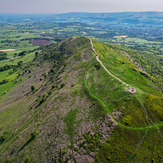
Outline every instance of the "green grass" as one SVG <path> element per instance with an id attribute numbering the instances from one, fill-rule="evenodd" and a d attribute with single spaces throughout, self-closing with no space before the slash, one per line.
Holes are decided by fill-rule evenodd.
<path id="1" fill-rule="evenodd" d="M 137 69 L 134 64 L 131 63 L 127 58 L 120 50 L 116 49 L 113 50 L 113 48 L 103 44 L 96 41 L 92 42 L 94 43 L 95 49 L 100 56 L 100 58 L 103 63 L 108 70 L 114 75 L 118 77 L 123 81 L 130 85 L 135 86 L 145 92 L 150 93 L 155 93 L 157 94 L 161 94 L 152 87 L 149 84 L 148 78 L 144 75 L 141 75 L 139 72 L 141 71 Z"/>
<path id="2" fill-rule="evenodd" d="M 118 127 L 115 132 L 113 132 L 106 143 L 105 143 L 101 146 L 96 154 L 96 157 L 95 162 L 97 163 L 118 162 L 132 162 L 130 163 L 139 162 L 152 162 L 152 160 L 155 160 L 155 162 L 161 162 L 162 158 L 161 157 L 161 152 L 162 148 L 160 144 L 161 143 L 161 139 L 158 133 L 155 132 L 151 130 L 151 131 L 144 132 L 132 131 L 124 129 L 125 128 Z"/>
<path id="3" fill-rule="evenodd" d="M 146 39 L 136 38 L 137 37 L 133 38 L 129 37 L 124 38 L 118 37 L 120 38 L 112 38 L 112 41 L 123 42 L 133 42 L 141 44 L 143 43 L 150 44 L 159 44 L 162 42 L 157 42 L 145 40 Z"/>
<path id="4" fill-rule="evenodd" d="M 119 81 L 115 79 L 111 76 L 102 68 L 96 70 L 94 66 L 95 62 L 88 70 L 87 68 L 86 77 L 88 73 L 89 75 L 88 79 L 85 78 L 85 85 L 89 93 L 92 97 L 100 102 L 106 110 L 119 125 L 129 129 L 133 129 L 140 130 L 152 128 L 157 128 L 157 126 L 162 127 L 163 123 L 159 121 L 161 120 L 160 115 L 159 115 L 162 109 L 162 101 L 161 103 L 162 98 L 161 93 L 157 91 L 153 88 L 147 85 L 147 79 L 143 77 L 138 72 L 132 71 L 133 65 L 127 59 L 126 57 L 119 52 L 117 52 L 113 49 L 106 46 L 103 47 L 102 44 L 94 41 L 95 50 L 96 50 L 104 62 L 109 71 L 112 70 L 111 73 L 129 84 L 134 86 L 138 91 L 134 94 L 125 91 L 124 87 Z M 153 118 L 153 123 L 149 122 L 148 118 L 144 110 L 144 105 L 147 109 L 151 104 L 146 102 L 146 98 L 153 103 L 153 108 L 150 108 L 154 111 L 158 107 L 158 113 Z M 117 121 L 112 115 L 112 111 L 116 111 L 114 110 L 118 110 L 122 112 L 121 121 Z M 117 66 L 122 60 L 125 64 L 126 68 L 126 75 L 121 75 L 121 69 Z M 134 76 L 141 78 L 140 82 L 136 86 L 136 81 L 134 84 L 134 78 L 130 76 L 134 73 L 133 77 Z M 155 101 L 154 103 L 151 97 L 150 98 L 150 93 L 153 93 L 155 98 L 157 99 L 157 106 Z M 109 60 L 108 62 L 104 59 L 108 57 L 106 56 L 110 56 Z M 93 78 L 97 75 L 96 79 Z M 158 94 L 161 97 L 157 97 Z M 127 110 L 123 108 L 129 108 Z M 158 124 L 152 124 L 156 122 Z"/>
<path id="5" fill-rule="evenodd" d="M 75 123 L 77 112 L 77 110 L 73 110 L 71 109 L 67 114 L 64 119 L 65 125 L 66 123 L 66 132 L 69 136 L 70 141 L 71 145 L 71 150 L 73 148 L 74 140 L 73 139 L 75 132 Z"/>
<path id="6" fill-rule="evenodd" d="M 17 73 L 10 74 L 8 73 L 12 70 L 8 70 L 6 71 L 0 72 L 0 81 L 5 80 L 3 79 L 8 79 L 9 82 L 5 84 L 0 84 L 0 98 L 4 93 L 4 92 L 9 90 L 15 85 L 15 81 L 14 81 L 17 77 Z"/>
<path id="7" fill-rule="evenodd" d="M 121 122 L 117 120 L 113 117 L 112 112 L 115 108 L 116 105 L 118 107 L 122 106 L 121 105 L 121 101 L 118 101 L 115 105 L 106 104 L 103 99 L 104 97 L 106 100 L 106 93 L 103 92 L 100 95 L 98 91 L 98 96 L 94 95 L 91 91 L 86 80 L 85 78 L 85 85 L 87 89 L 90 96 L 99 102 L 110 115 L 118 125 L 127 129 L 142 131 L 150 129 L 157 129 L 159 127 L 163 127 L 163 123 L 161 122 L 155 124 L 151 124 L 145 125 L 144 119 L 145 121 L 145 115 L 141 113 L 144 111 L 141 108 L 140 111 L 137 113 L 133 112 L 135 108 L 136 101 L 132 104 L 134 105 L 132 109 L 130 114 L 127 114 L 130 116 L 127 116 L 123 117 L 123 119 L 127 118 L 127 121 L 127 122 L 124 120 Z M 137 115 L 139 115 L 135 118 L 139 118 L 142 122 L 136 121 L 139 119 L 134 119 L 135 117 L 135 113 Z M 124 98 L 121 100 L 123 101 L 126 99 Z M 125 104 L 126 105 L 130 104 L 129 103 L 129 102 Z M 105 92 L 106 92 L 107 89 L 105 89 Z M 120 106 L 118 106 L 118 103 L 119 103 Z M 117 93 L 116 91 L 115 95 Z M 133 101 L 131 100 L 130 100 L 131 102 Z M 131 117 L 132 115 L 134 117 Z M 129 117 L 131 118 L 129 119 L 128 119 Z M 97 89 L 96 92 L 97 94 Z M 125 95 L 124 93 L 123 95 Z M 108 103 L 108 100 L 107 101 Z M 140 117 L 141 116 L 143 117 Z"/>
<path id="8" fill-rule="evenodd" d="M 23 61 L 23 63 L 31 62 L 34 58 L 35 56 L 35 52 L 31 52 L 33 53 L 29 53 L 22 57 L 23 56 L 19 56 L 15 58 L 6 60 L 0 61 L 0 66 L 4 66 L 5 64 L 10 65 L 18 65 L 16 64 L 20 61 Z"/>
<path id="9" fill-rule="evenodd" d="M 15 84 L 15 80 L 17 77 L 17 72 L 15 72 L 11 74 L 8 73 L 12 71 L 12 69 L 11 69 L 6 71 L 0 72 L 0 81 L 4 80 L 5 79 L 9 80 L 9 82 L 5 84 L 1 84 L 0 87 L 0 96 L 2 96 L 3 95 L 5 91 L 7 91 L 12 88 Z M 20 61 L 23 61 L 23 63 L 27 63 L 33 61 L 33 60 L 35 56 L 35 52 L 31 52 L 33 53 L 30 53 L 24 56 L 23 57 L 19 56 L 10 60 L 0 61 L 0 66 L 3 66 L 7 64 L 8 65 L 18 65 L 16 64 Z"/>
<path id="10" fill-rule="evenodd" d="M 10 82 L 5 84 L 0 85 L 0 98 L 4 93 L 5 92 L 9 91 L 15 84 L 14 83 L 14 82 Z"/>
<path id="11" fill-rule="evenodd" d="M 163 105 L 162 100 L 163 96 L 157 91 L 152 88 L 149 92 L 156 95 L 153 95 L 146 93 L 140 88 L 144 88 L 144 86 L 147 91 L 149 86 L 146 86 L 146 82 L 142 83 L 142 87 L 137 87 L 137 93 L 133 94 L 129 93 L 125 91 L 123 85 L 119 83 L 116 79 L 114 79 L 102 68 L 96 70 L 94 66 L 96 62 L 91 61 L 92 65 L 93 66 L 89 67 L 85 65 L 83 66 L 86 72 L 85 75 L 85 86 L 89 94 L 93 99 L 98 101 L 103 107 L 112 117 L 118 125 L 114 130 L 107 141 L 102 144 L 96 145 L 97 152 L 95 158 L 95 163 L 120 162 L 151 162 L 155 161 L 157 162 L 161 162 L 161 152 L 162 148 L 160 144 L 161 144 L 162 138 L 159 128 L 161 129 L 163 128 L 163 124 L 161 121 L 162 107 Z M 118 75 L 116 67 L 119 59 L 116 61 L 116 52 L 111 55 L 115 55 L 107 61 L 109 62 L 105 62 L 105 66 L 109 65 L 112 61 L 115 65 L 115 71 L 112 67 L 112 73 L 116 73 Z M 115 119 L 111 112 L 115 110 L 121 110 L 122 114 L 119 120 Z M 149 115 L 154 122 L 154 123 L 149 122 L 143 110 L 141 103 L 143 103 Z M 107 56 L 105 55 L 107 47 L 103 50 L 99 49 L 101 53 L 101 57 L 104 62 Z M 88 152 L 90 152 L 89 146 L 94 146 L 94 143 L 90 141 L 88 146 L 85 147 Z M 102 45 L 97 45 L 96 43 L 97 48 L 102 47 Z M 127 75 L 131 75 L 133 73 L 129 71 Z M 140 77 L 140 74 L 134 74 L 139 77 Z M 128 84 L 132 84 L 132 80 L 128 80 L 131 82 Z M 128 69 L 133 68 L 129 66 Z M 143 78 L 142 80 L 147 80 Z"/>

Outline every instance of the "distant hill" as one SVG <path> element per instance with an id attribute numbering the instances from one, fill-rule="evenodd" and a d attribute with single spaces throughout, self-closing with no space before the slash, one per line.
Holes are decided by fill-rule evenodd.
<path id="1" fill-rule="evenodd" d="M 152 24 L 152 23 L 154 20 L 156 24 L 163 24 L 163 12 L 120 12 L 116 13 L 69 13 L 57 15 L 59 19 L 64 18 L 69 18 L 80 19 L 86 22 L 88 21 L 97 20 L 101 21 L 105 21 L 118 22 L 116 21 L 123 23 L 140 24 L 138 23 L 147 24 Z"/>
<path id="2" fill-rule="evenodd" d="M 6 21 L 10 21 L 10 23 L 15 21 L 17 22 L 21 22 L 23 19 L 23 22 L 27 22 L 31 21 L 31 20 L 35 22 L 46 21 L 61 21 L 59 22 L 65 21 L 71 22 L 75 21 L 79 21 L 79 20 L 83 22 L 91 22 L 95 19 L 101 21 L 105 20 L 110 21 L 118 21 L 123 22 L 134 23 L 131 21 L 125 19 L 128 19 L 135 20 L 139 21 L 144 24 L 151 24 L 150 20 L 154 19 L 156 21 L 155 23 L 163 24 L 163 12 L 128 12 L 102 13 L 98 13 L 72 12 L 73 13 L 54 14 L 23 14 L 25 15 L 17 14 L 0 14 L 1 22 L 2 23 L 4 23 Z M 11 18 L 13 19 L 8 19 Z"/>

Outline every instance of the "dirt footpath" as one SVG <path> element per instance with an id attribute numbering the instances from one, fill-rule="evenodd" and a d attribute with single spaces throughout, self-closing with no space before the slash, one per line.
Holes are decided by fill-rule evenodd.
<path id="1" fill-rule="evenodd" d="M 104 65 L 100 59 L 99 60 L 99 56 L 97 52 L 95 51 L 92 40 L 89 38 L 90 40 L 91 47 L 94 52 L 96 55 L 96 59 L 107 72 L 109 74 L 113 77 L 118 80 L 127 87 L 126 90 L 127 91 L 131 93 L 135 93 L 136 91 L 136 89 L 132 87 L 128 84 L 122 81 L 122 80 L 115 76 L 109 71 L 108 70 Z"/>

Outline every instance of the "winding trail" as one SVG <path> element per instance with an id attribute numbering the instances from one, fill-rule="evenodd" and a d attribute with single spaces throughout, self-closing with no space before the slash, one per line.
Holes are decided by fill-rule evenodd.
<path id="1" fill-rule="evenodd" d="M 85 85 L 90 95 L 91 96 L 95 99 L 99 101 L 104 107 L 108 112 L 112 118 L 114 122 L 118 124 L 118 125 L 127 129 L 134 130 L 142 131 L 146 131 L 145 135 L 142 138 L 136 149 L 129 159 L 130 162 L 130 159 L 137 151 L 142 143 L 142 142 L 147 134 L 148 130 L 151 129 L 158 129 L 158 127 L 163 127 L 163 123 L 162 122 L 156 123 L 151 124 L 143 127 L 133 127 L 125 125 L 120 122 L 114 118 L 111 112 L 106 104 L 100 99 L 91 93 L 91 92 L 89 88 L 88 84 L 86 80 L 86 78 L 84 78 Z M 26 123 L 21 127 L 12 135 L 2 144 L 1 143 L 0 150 L 0 158 L 2 155 L 9 147 L 17 138 L 20 133 L 23 132 L 34 119 L 38 114 L 41 110 L 53 96 L 57 91 L 55 91 L 47 101 L 40 107 Z M 93 50 L 96 55 L 96 59 L 107 72 L 113 77 L 118 80 L 127 87 L 129 87 L 128 90 L 129 92 L 134 93 L 136 92 L 136 89 L 131 87 L 131 86 L 121 80 L 117 77 L 115 76 L 111 73 L 107 69 L 100 60 L 99 57 L 98 53 L 95 50 L 91 39 L 89 38 L 91 45 L 92 50 Z"/>
<path id="2" fill-rule="evenodd" d="M 126 90 L 127 91 L 131 93 L 135 93 L 136 91 L 136 89 L 132 87 L 128 84 L 122 81 L 122 80 L 115 76 L 107 69 L 99 58 L 99 54 L 95 51 L 93 44 L 92 39 L 89 38 L 91 46 L 91 48 L 96 55 L 96 59 L 107 72 L 109 74 L 120 82 L 127 87 Z"/>
<path id="3" fill-rule="evenodd" d="M 152 123 L 150 124 L 142 127 L 140 126 L 131 126 L 125 125 L 123 124 L 113 117 L 113 116 L 107 105 L 99 98 L 97 96 L 93 95 L 90 89 L 89 88 L 86 78 L 86 72 L 85 75 L 85 80 L 84 78 L 85 85 L 91 97 L 92 97 L 101 103 L 112 118 L 112 120 L 120 126 L 127 129 L 133 130 L 146 131 L 150 129 L 157 129 L 160 134 L 160 132 L 159 127 L 163 128 L 163 122 L 154 123 L 150 118 L 148 115 L 148 114 L 143 104 L 140 102 L 142 106 L 146 116 L 147 116 L 148 120 Z M 135 93 L 136 91 L 136 89 L 131 87 L 131 86 L 124 82 L 122 80 L 115 76 L 109 71 L 107 69 L 100 60 L 99 57 L 98 53 L 95 50 L 91 39 L 89 38 L 88 38 L 90 41 L 91 47 L 94 52 L 96 55 L 96 59 L 101 65 L 108 73 L 109 74 L 113 77 L 119 81 L 127 87 L 129 87 L 127 91 L 132 92 L 130 93 Z"/>
<path id="4" fill-rule="evenodd" d="M 139 149 L 148 133 L 149 130 L 153 130 L 154 129 L 158 130 L 159 133 L 162 139 L 162 135 L 159 129 L 159 127 L 163 128 L 163 122 L 154 123 L 150 117 L 149 117 L 146 109 L 143 104 L 139 99 L 139 101 L 142 106 L 144 111 L 147 118 L 150 122 L 151 124 L 146 125 L 148 126 L 139 127 L 141 126 L 136 126 L 134 127 L 125 125 L 121 123 L 121 122 L 114 118 L 111 111 L 107 105 L 106 106 L 105 102 L 98 97 L 93 94 L 89 88 L 89 87 L 88 83 L 86 79 L 86 74 L 88 73 L 85 73 L 85 77 L 84 79 L 85 85 L 90 96 L 99 101 L 101 105 L 102 104 L 105 109 L 109 114 L 114 122 L 119 126 L 129 130 L 134 130 L 141 131 L 145 132 L 145 133 L 140 140 L 140 141 L 137 145 L 137 146 L 134 151 L 129 158 L 127 162 L 130 162 L 131 158 L 132 159 Z M 91 46 L 91 48 L 95 54 L 96 55 L 96 59 L 100 64 L 107 72 L 110 75 L 119 81 L 127 87 L 126 91 L 133 93 L 137 92 L 136 91 L 136 89 L 131 87 L 131 86 L 124 82 L 122 80 L 115 76 L 109 71 L 107 69 L 99 58 L 99 56 L 97 52 L 95 51 L 92 40 L 89 38 Z M 163 98 L 159 96 L 157 96 L 155 97 L 161 98 Z M 147 92 L 146 94 L 148 94 Z"/>
<path id="5" fill-rule="evenodd" d="M 85 81 L 85 86 L 90 96 L 98 101 L 100 101 L 98 102 L 102 105 L 112 118 L 112 120 L 116 123 L 121 127 L 126 128 L 124 129 L 134 130 L 141 131 L 145 131 L 149 129 L 158 129 L 156 128 L 161 127 L 162 129 L 163 125 L 163 122 L 160 122 L 151 124 L 144 126 L 140 127 L 142 126 L 134 126 L 136 127 L 132 126 L 129 126 L 121 123 L 121 122 L 114 118 L 114 116 L 113 116 L 111 111 L 105 103 L 98 97 L 93 94 L 92 93 L 90 89 L 89 88 L 86 78 L 86 74 L 85 73 L 84 83 Z"/>

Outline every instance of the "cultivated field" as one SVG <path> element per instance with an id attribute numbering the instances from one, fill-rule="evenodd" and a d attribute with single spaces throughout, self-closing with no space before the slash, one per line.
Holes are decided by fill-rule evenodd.
<path id="1" fill-rule="evenodd" d="M 2 49 L 4 50 L 0 50 L 1 52 L 5 52 L 16 51 L 16 49 Z"/>

